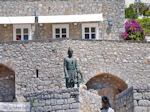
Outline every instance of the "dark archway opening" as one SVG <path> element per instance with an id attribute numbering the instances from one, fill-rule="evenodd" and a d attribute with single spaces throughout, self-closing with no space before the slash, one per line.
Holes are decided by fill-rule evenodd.
<path id="1" fill-rule="evenodd" d="M 15 98 L 15 72 L 9 68 L 2 64 L 0 64 L 0 102 L 12 102 Z"/>
<path id="2" fill-rule="evenodd" d="M 128 88 L 127 84 L 122 80 L 119 78 L 110 74 L 101 74 L 99 75 L 98 75 L 92 78 L 88 81 L 86 85 L 88 90 L 92 89 L 96 90 L 99 95 L 102 96 L 107 96 L 109 97 L 112 108 L 116 109 L 116 104 L 115 99 L 116 95 L 120 93 Z"/>

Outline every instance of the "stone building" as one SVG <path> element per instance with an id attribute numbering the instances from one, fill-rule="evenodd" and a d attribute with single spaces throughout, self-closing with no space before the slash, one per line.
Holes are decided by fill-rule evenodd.
<path id="1" fill-rule="evenodd" d="M 105 95 L 109 97 L 112 107 L 119 110 L 126 108 L 121 105 L 116 108 L 116 103 L 121 102 L 127 97 L 124 94 L 117 97 L 117 102 L 115 96 L 132 86 L 138 86 L 150 84 L 150 69 L 149 71 L 150 63 L 150 44 L 146 42 L 142 43 L 130 42 L 125 42 L 120 38 L 120 34 L 124 31 L 124 6 L 125 2 L 121 0 L 4 0 L 0 2 L 0 55 L 0 101 L 13 101 L 15 97 L 18 101 L 22 101 L 25 95 L 34 92 L 39 92 L 38 95 L 48 94 L 40 91 L 44 91 L 56 89 L 65 89 L 65 82 L 63 68 L 63 60 L 67 55 L 68 48 L 71 47 L 74 51 L 74 56 L 77 60 L 79 66 L 84 75 L 84 84 L 87 86 L 88 92 L 86 93 L 97 98 L 97 96 L 91 95 L 88 91 L 96 91 L 97 95 L 101 96 Z M 38 28 L 35 26 L 35 9 L 37 9 L 38 24 Z M 88 97 L 82 93 L 83 99 Z M 60 93 L 65 91 L 58 90 L 56 92 Z M 36 39 L 37 30 L 38 29 L 38 37 Z M 149 98 L 147 98 L 145 102 L 149 102 Z M 129 112 L 127 111 L 117 111 L 120 112 Z M 90 99 L 86 102 L 90 103 Z M 132 89 L 131 91 L 128 93 L 132 93 Z M 33 94 L 28 96 L 31 96 L 36 94 Z M 69 96 L 68 99 L 72 99 Z M 66 90 L 70 92 L 72 91 Z"/>
<path id="2" fill-rule="evenodd" d="M 0 33 L 1 41 L 8 42 L 8 41 L 27 40 L 35 40 L 35 10 L 38 17 L 38 23 L 39 39 L 51 39 L 60 38 L 81 39 L 85 39 L 108 40 L 120 40 L 120 33 L 123 32 L 124 24 L 123 26 L 124 20 L 124 1 L 112 0 L 76 0 L 78 1 L 70 0 L 2 0 L 0 3 Z"/>

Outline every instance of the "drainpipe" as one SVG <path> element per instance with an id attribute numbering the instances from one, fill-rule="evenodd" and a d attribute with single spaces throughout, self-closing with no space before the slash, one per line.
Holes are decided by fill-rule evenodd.
<path id="1" fill-rule="evenodd" d="M 39 35 L 39 33 L 38 28 L 39 30 L 38 25 L 38 19 L 37 12 L 37 8 L 35 8 L 35 38 L 38 39 Z"/>

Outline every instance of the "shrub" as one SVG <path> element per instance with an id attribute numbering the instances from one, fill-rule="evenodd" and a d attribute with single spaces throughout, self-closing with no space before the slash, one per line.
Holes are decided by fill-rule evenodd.
<path id="1" fill-rule="evenodd" d="M 135 19 L 138 18 L 136 11 L 133 10 L 133 4 L 132 4 L 128 7 L 130 8 L 125 8 L 125 18 Z"/>
<path id="2" fill-rule="evenodd" d="M 148 10 L 148 6 L 143 3 L 139 2 L 136 3 L 132 4 L 129 4 L 131 5 L 127 8 L 125 8 L 125 18 L 132 19 L 130 20 L 135 19 L 137 19 L 138 18 L 137 9 L 139 9 L 139 13 L 138 11 L 139 15 L 144 15 L 145 17 L 145 12 Z"/>
<path id="3" fill-rule="evenodd" d="M 148 11 L 145 11 L 145 16 L 150 16 L 150 10 L 146 10 Z"/>
<path id="4" fill-rule="evenodd" d="M 137 21 L 142 28 L 144 29 L 144 33 L 149 36 L 150 36 L 150 18 L 144 17 L 141 19 L 137 19 Z"/>
<path id="5" fill-rule="evenodd" d="M 148 9 L 147 5 L 143 4 L 145 3 L 140 2 L 136 2 L 135 4 L 134 2 L 133 8 L 137 13 L 137 9 L 139 9 L 139 15 L 143 15 L 145 12 L 146 10 L 147 12 L 147 7 Z"/>
<path id="6" fill-rule="evenodd" d="M 140 25 L 133 19 L 132 21 L 128 22 L 125 23 L 125 33 L 124 31 L 121 35 L 124 40 L 133 40 L 140 41 L 144 41 L 145 39 L 144 29 L 142 29 Z"/>

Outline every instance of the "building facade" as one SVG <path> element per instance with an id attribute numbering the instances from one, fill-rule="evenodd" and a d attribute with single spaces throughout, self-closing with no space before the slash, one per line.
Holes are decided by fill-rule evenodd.
<path id="1" fill-rule="evenodd" d="M 6 1 L 0 1 L 0 29 L 1 29 L 0 33 L 1 41 L 8 42 L 8 41 L 27 40 L 35 40 L 35 34 L 36 30 L 35 23 L 35 10 L 37 10 L 38 22 L 39 22 L 38 26 L 39 38 L 37 39 L 51 39 L 60 38 L 81 39 L 85 39 L 108 40 L 120 40 L 120 34 L 124 29 L 124 1 L 120 1 L 114 0 L 111 1 L 107 0 L 80 0 L 76 1 L 72 0 L 14 0 L 10 1 Z"/>

